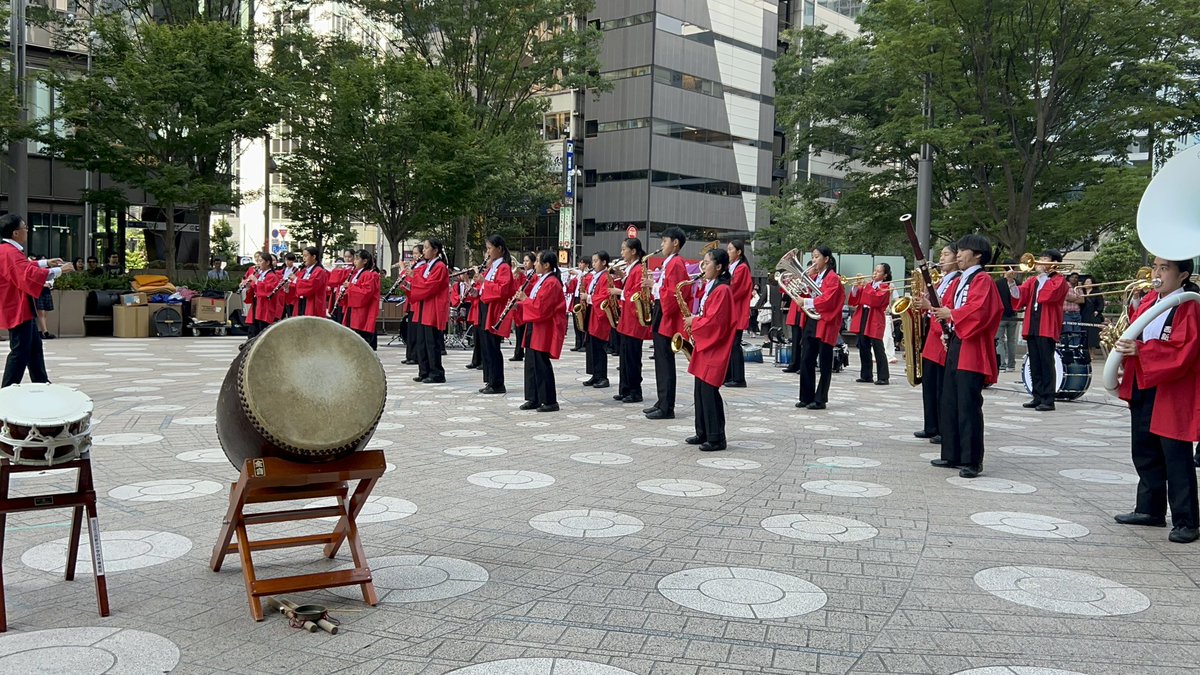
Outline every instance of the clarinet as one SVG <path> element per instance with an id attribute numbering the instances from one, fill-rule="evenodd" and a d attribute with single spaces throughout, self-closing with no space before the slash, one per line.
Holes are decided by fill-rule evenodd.
<path id="1" fill-rule="evenodd" d="M 298 273 L 294 272 L 291 276 L 286 276 L 270 291 L 266 297 L 267 300 L 271 300 L 274 296 L 286 286 L 290 284 L 292 279 Z"/>
<path id="2" fill-rule="evenodd" d="M 536 274 L 530 274 L 523 283 L 518 293 L 512 296 L 503 309 L 497 320 L 490 329 L 494 331 L 498 330 L 505 320 L 508 315 L 515 306 L 517 301 L 516 298 L 518 294 L 523 293 L 528 288 L 529 282 L 536 278 Z"/>

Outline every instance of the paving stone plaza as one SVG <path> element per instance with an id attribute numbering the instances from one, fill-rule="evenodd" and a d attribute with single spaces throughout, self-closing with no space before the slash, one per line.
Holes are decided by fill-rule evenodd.
<path id="1" fill-rule="evenodd" d="M 265 673 L 310 672 L 571 675 L 778 673 L 969 673 L 973 675 L 1041 675 L 1194 672 L 1200 660 L 1200 547 L 1170 544 L 1166 529 L 1117 526 L 1111 516 L 1132 509 L 1136 480 L 1129 456 L 1126 408 L 1097 389 L 1049 414 L 1020 408 L 1027 397 L 1011 372 L 984 394 L 988 434 L 984 477 L 970 481 L 929 465 L 937 448 L 911 436 L 920 423 L 920 394 L 895 375 L 889 388 L 854 383 L 856 369 L 835 375 L 827 411 L 796 410 L 797 379 L 770 364 L 747 364 L 749 389 L 724 389 L 730 449 L 704 454 L 682 442 L 692 432 L 691 379 L 681 376 L 678 415 L 673 421 L 646 421 L 639 406 L 615 403 L 612 389 L 584 389 L 583 354 L 567 353 L 556 365 L 562 411 L 549 414 L 521 411 L 520 364 L 507 363 L 508 396 L 481 396 L 479 373 L 465 369 L 467 352 L 450 351 L 445 385 L 414 385 L 401 348 L 379 348 L 389 379 L 388 405 L 372 446 L 385 450 L 389 468 L 359 520 L 380 603 L 368 608 L 356 587 L 291 595 L 292 601 L 325 604 L 342 623 L 339 636 L 295 630 L 278 614 L 252 621 L 236 555 L 216 574 L 207 566 L 236 474 L 216 440 L 216 393 L 241 340 L 233 337 L 132 340 L 90 338 L 47 342 L 51 379 L 85 391 L 96 403 L 93 459 L 112 615 L 98 617 L 85 535 L 76 580 L 62 581 L 70 511 L 37 511 L 8 517 L 3 560 L 9 631 L 0 636 L 0 673 Z M 348 550 L 328 561 L 313 547 L 254 554 L 261 577 L 350 567 Z M 71 488 L 64 471 L 13 477 L 14 494 Z M 316 533 L 328 523 L 260 525 L 254 536 Z M 653 369 L 647 360 L 646 392 L 653 393 Z"/>

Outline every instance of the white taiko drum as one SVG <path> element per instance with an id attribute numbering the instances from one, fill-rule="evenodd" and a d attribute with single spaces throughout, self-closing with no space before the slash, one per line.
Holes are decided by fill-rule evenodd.
<path id="1" fill-rule="evenodd" d="M 13 464 L 47 466 L 53 466 L 72 461 L 90 449 L 93 405 L 91 399 L 81 392 L 62 385 L 48 384 L 19 384 L 0 389 L 0 456 L 9 459 Z"/>

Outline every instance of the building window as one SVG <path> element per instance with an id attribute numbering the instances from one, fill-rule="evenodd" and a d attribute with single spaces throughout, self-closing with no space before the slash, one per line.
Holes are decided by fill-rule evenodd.
<path id="1" fill-rule="evenodd" d="M 598 130 L 600 133 L 635 129 L 649 127 L 649 118 L 636 118 L 634 119 L 622 120 L 610 122 L 598 123 Z"/>
<path id="2" fill-rule="evenodd" d="M 637 170 L 621 171 L 601 173 L 598 176 L 598 182 L 612 182 L 636 180 L 644 180 L 647 176 L 647 171 L 643 169 Z"/>
<path id="3" fill-rule="evenodd" d="M 584 187 L 594 187 L 597 182 L 597 171 L 594 169 L 584 169 Z"/>
<path id="4" fill-rule="evenodd" d="M 817 0 L 818 4 L 830 10 L 849 18 L 855 18 L 862 13 L 865 4 L 864 0 Z"/>
<path id="5" fill-rule="evenodd" d="M 724 89 L 720 83 L 666 68 L 656 67 L 654 71 L 654 81 L 670 86 L 715 97 L 723 97 Z"/>
<path id="6" fill-rule="evenodd" d="M 588 138 L 596 137 L 598 134 L 598 120 L 585 120 L 585 137 Z"/>
<path id="7" fill-rule="evenodd" d="M 285 221 L 290 220 L 290 216 L 287 212 L 284 205 L 276 203 L 271 203 L 271 216 L 272 222 Z"/>
<path id="8" fill-rule="evenodd" d="M 568 111 L 547 113 L 543 118 L 543 140 L 552 141 L 563 139 L 571 137 L 571 113 Z"/>
<path id="9" fill-rule="evenodd" d="M 82 235 L 82 216 L 57 213 L 40 213 L 32 212 L 28 214 L 27 222 L 30 232 L 30 237 L 27 249 L 27 254 L 51 258 L 58 257 L 66 259 L 72 259 L 77 253 L 76 244 Z"/>
<path id="10" fill-rule="evenodd" d="M 608 81 L 613 81 L 638 77 L 649 75 L 651 71 L 651 66 L 646 65 L 618 70 L 599 73 L 601 78 Z"/>
<path id="11" fill-rule="evenodd" d="M 612 30 L 648 23 L 654 20 L 654 12 L 647 12 L 645 13 L 600 22 L 599 27 L 602 31 Z"/>

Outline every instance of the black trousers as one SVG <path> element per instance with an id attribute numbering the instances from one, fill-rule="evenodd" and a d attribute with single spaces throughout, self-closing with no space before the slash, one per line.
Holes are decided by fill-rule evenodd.
<path id="1" fill-rule="evenodd" d="M 526 401 L 535 402 L 540 405 L 552 405 L 557 404 L 555 379 L 549 353 L 529 348 L 528 347 L 524 364 L 524 397 Z"/>
<path id="2" fill-rule="evenodd" d="M 801 343 L 799 401 L 806 404 L 814 402 L 824 404 L 828 402 L 828 395 L 833 367 L 833 347 L 817 339 L 816 334 L 816 321 L 809 321 L 803 332 Z M 819 369 L 819 381 L 817 375 Z"/>
<path id="3" fill-rule="evenodd" d="M 619 342 L 619 375 L 620 379 L 618 393 L 624 396 L 632 396 L 638 398 L 643 397 L 642 384 L 643 379 L 641 358 L 642 354 L 643 341 L 627 335 L 620 335 Z"/>
<path id="4" fill-rule="evenodd" d="M 574 330 L 575 334 L 575 343 L 574 348 L 578 350 L 583 349 L 586 333 L 586 332 L 579 329 L 575 321 L 574 315 L 572 314 L 569 319 Z"/>
<path id="5" fill-rule="evenodd" d="M 36 319 L 32 318 L 9 330 L 10 351 L 6 360 L 1 388 L 21 383 L 28 369 L 32 383 L 49 383 L 44 357 L 42 337 L 36 326 Z"/>
<path id="6" fill-rule="evenodd" d="M 494 388 L 503 388 L 505 384 L 503 357 L 501 351 L 501 338 L 485 329 L 479 331 L 481 368 L 485 384 Z"/>
<path id="7" fill-rule="evenodd" d="M 676 399 L 676 370 L 675 355 L 671 350 L 671 339 L 658 334 L 662 318 L 660 303 L 656 302 L 652 313 L 653 349 L 657 396 L 656 407 L 665 414 L 674 414 Z"/>
<path id="8" fill-rule="evenodd" d="M 948 349 L 941 400 L 940 430 L 942 435 L 941 458 L 955 465 L 968 466 L 981 471 L 984 457 L 983 374 L 960 370 L 958 365 L 962 342 L 957 338 L 951 338 Z"/>
<path id="9" fill-rule="evenodd" d="M 593 375 L 593 356 L 592 347 L 593 337 L 585 330 L 583 342 L 585 357 L 585 374 Z M 590 326 L 590 316 L 591 312 L 590 305 L 584 307 L 583 318 L 584 327 Z"/>
<path id="10" fill-rule="evenodd" d="M 608 380 L 607 359 L 607 341 L 599 338 L 589 333 L 587 340 L 587 355 L 592 368 L 588 371 L 594 381 Z"/>
<path id="11" fill-rule="evenodd" d="M 424 325 L 417 325 L 417 333 L 416 344 L 414 349 L 418 366 L 418 374 L 422 377 L 445 380 L 445 373 L 442 362 L 438 329 Z"/>
<path id="12" fill-rule="evenodd" d="M 468 365 L 475 367 L 479 367 L 481 362 L 481 348 L 480 335 L 481 331 L 479 326 L 474 326 L 467 329 L 472 331 L 472 354 Z"/>
<path id="13" fill-rule="evenodd" d="M 515 327 L 515 340 L 516 344 L 513 355 L 514 357 L 519 359 L 524 357 L 525 351 L 525 335 L 528 327 L 524 324 L 520 324 Z"/>
<path id="14" fill-rule="evenodd" d="M 1056 374 L 1054 358 L 1056 344 L 1054 340 L 1048 337 L 1030 336 L 1027 339 L 1031 382 L 1033 390 L 1033 400 L 1042 405 L 1054 405 L 1056 390 Z"/>
<path id="15" fill-rule="evenodd" d="M 377 350 L 377 334 L 372 331 L 363 331 L 355 330 L 354 332 L 364 339 L 371 348 L 373 350 Z"/>
<path id="16" fill-rule="evenodd" d="M 803 342 L 802 330 L 799 325 L 791 325 L 791 335 L 792 357 L 789 366 L 790 370 L 795 371 L 799 369 L 801 364 L 800 355 Z"/>
<path id="17" fill-rule="evenodd" d="M 743 385 L 746 383 L 745 376 L 745 367 L 744 352 L 742 344 L 743 330 L 736 330 L 726 375 L 725 381 Z"/>
<path id="18" fill-rule="evenodd" d="M 860 378 L 868 380 L 872 379 L 873 360 L 872 353 L 874 357 L 874 361 L 878 367 L 878 381 L 888 381 L 890 377 L 889 366 L 884 348 L 883 340 L 869 337 L 860 333 L 857 337 L 857 344 L 861 363 Z"/>
<path id="19" fill-rule="evenodd" d="M 696 435 L 703 441 L 714 443 L 726 443 L 726 423 L 722 398 L 719 389 L 695 377 L 694 393 L 695 421 Z"/>
<path id="20" fill-rule="evenodd" d="M 405 361 L 417 361 L 415 349 L 416 343 L 418 340 L 419 324 L 412 319 L 411 313 L 405 320 L 404 330 L 405 356 Z"/>
<path id="21" fill-rule="evenodd" d="M 940 407 L 945 367 L 931 360 L 922 358 L 922 391 L 924 422 L 923 432 L 937 436 L 942 428 L 939 423 L 941 411 Z"/>
<path id="22" fill-rule="evenodd" d="M 1135 512 L 1163 519 L 1170 504 L 1172 526 L 1194 528 L 1200 526 L 1200 503 L 1198 505 L 1196 467 L 1193 462 L 1192 443 L 1158 436 L 1149 430 L 1156 396 L 1156 388 L 1143 390 L 1135 386 L 1130 404 L 1132 435 L 1132 459 L 1139 477 Z"/>

